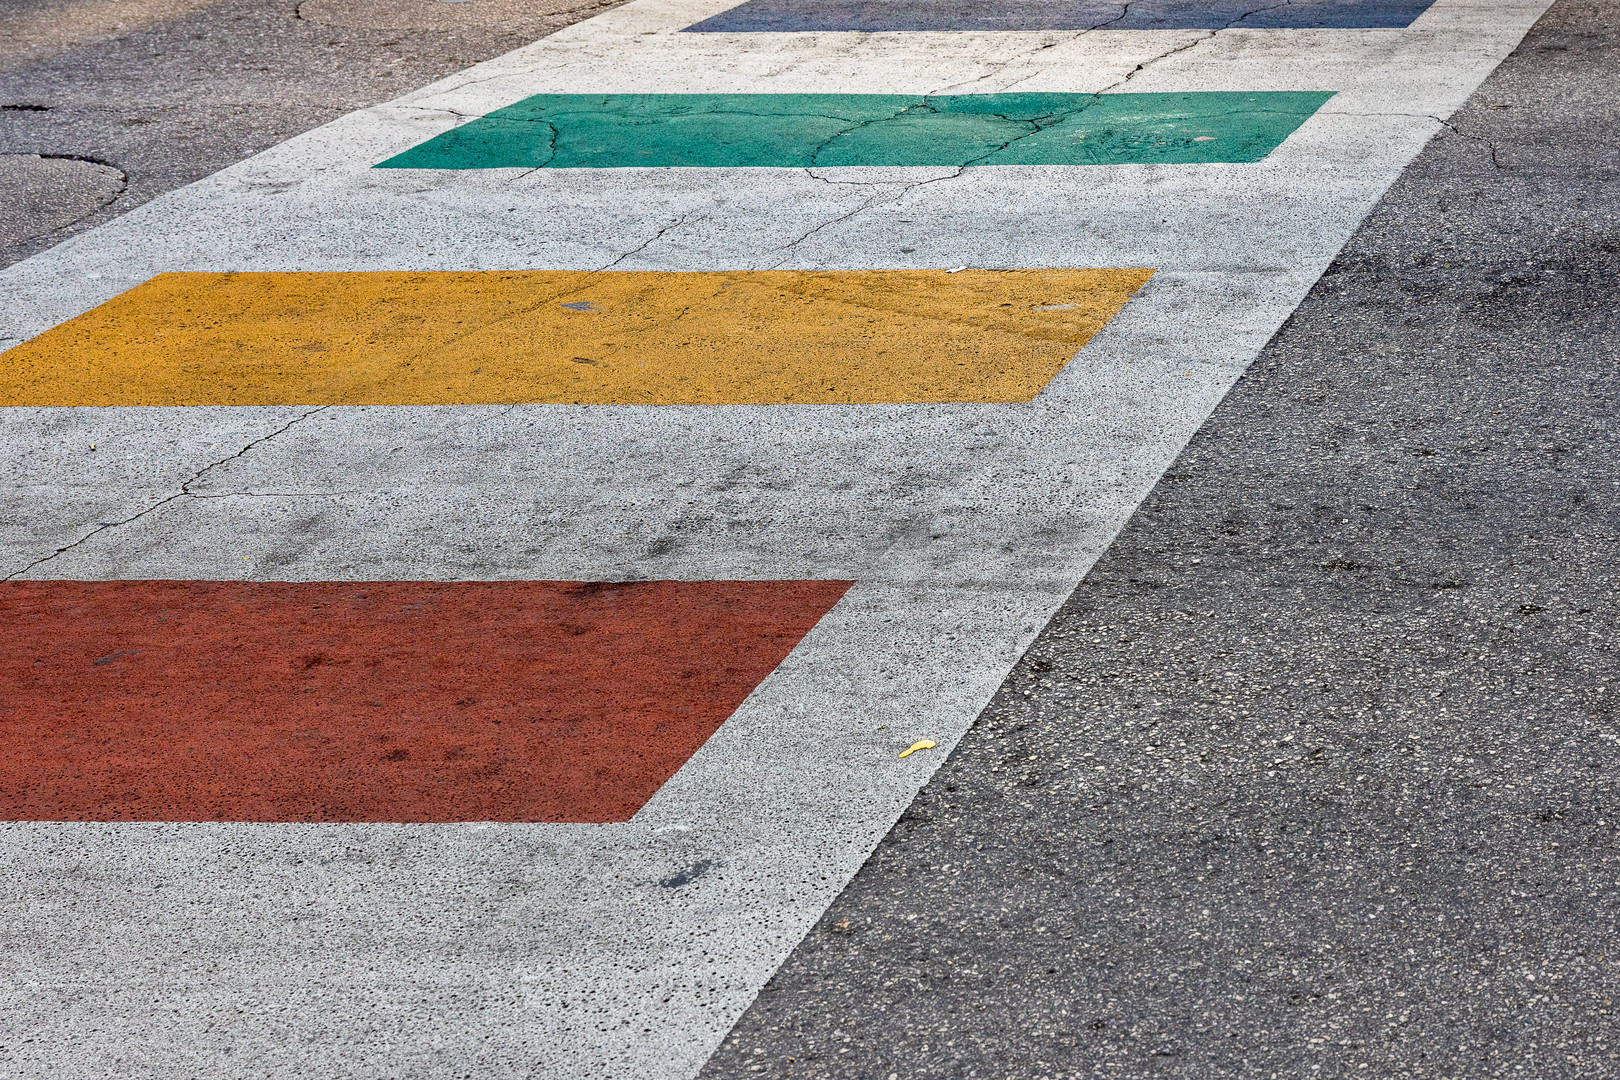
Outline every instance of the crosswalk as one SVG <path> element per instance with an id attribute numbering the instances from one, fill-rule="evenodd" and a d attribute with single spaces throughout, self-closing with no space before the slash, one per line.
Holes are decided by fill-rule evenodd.
<path id="1" fill-rule="evenodd" d="M 52 1047 L 90 1047 L 90 1071 L 135 1075 L 363 1075 L 689 1076 L 871 850 L 1142 497 L 1403 167 L 1530 26 L 1543 1 L 1303 4 L 1265 19 L 1170 0 L 1106 27 L 1054 25 L 1049 5 L 1010 5 L 1007 25 L 965 25 L 966 5 L 907 4 L 905 27 L 852 25 L 848 7 L 807 0 L 637 0 L 506 56 L 299 137 L 0 273 L 0 388 L 9 679 L 29 689 L 1 707 L 9 761 L 40 762 L 0 774 L 8 907 L 4 1013 L 36 1033 L 25 1072 L 67 1076 Z"/>

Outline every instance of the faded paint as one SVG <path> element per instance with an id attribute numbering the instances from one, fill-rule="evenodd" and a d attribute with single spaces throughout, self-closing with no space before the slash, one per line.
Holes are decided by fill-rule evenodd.
<path id="1" fill-rule="evenodd" d="M 1432 0 L 1294 0 L 1258 6 L 1251 0 L 1067 0 L 999 0 L 993 6 L 974 0 L 751 0 L 686 28 L 698 32 L 913 31 L 1156 30 L 1251 28 L 1404 28 L 1431 6 Z"/>
<path id="2" fill-rule="evenodd" d="M 1332 96 L 1332 91 L 1214 91 L 1147 94 L 1023 93 L 936 95 L 852 94 L 541 94 L 472 120 L 379 164 L 380 168 L 468 169 L 506 167 L 552 168 L 1065 165 L 1248 163 L 1263 159 Z"/>
<path id="3" fill-rule="evenodd" d="M 0 356 L 0 402 L 9 405 L 195 405 L 511 403 L 685 404 L 991 402 L 1031 400 L 1152 274 L 1152 270 L 759 272 L 437 272 L 164 274 Z"/>
<path id="4" fill-rule="evenodd" d="M 560 582 L 433 583 L 43 582 L 0 584 L 0 661 L 6 693 L 0 697 L 0 818 L 11 820 L 438 822 L 478 820 L 603 822 L 627 820 L 706 739 L 848 589 L 847 581 L 564 583 Z"/>

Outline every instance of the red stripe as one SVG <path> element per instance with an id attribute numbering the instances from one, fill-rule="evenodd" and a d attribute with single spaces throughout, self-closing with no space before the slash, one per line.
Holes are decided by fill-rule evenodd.
<path id="1" fill-rule="evenodd" d="M 17 820 L 466 821 L 626 821 L 720 725 L 848 588 L 849 582 L 425 583 L 50 582 L 0 584 L 0 818 Z"/>

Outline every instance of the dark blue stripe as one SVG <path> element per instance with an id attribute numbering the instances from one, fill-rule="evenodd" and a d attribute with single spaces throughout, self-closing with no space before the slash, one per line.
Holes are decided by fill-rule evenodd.
<path id="1" fill-rule="evenodd" d="M 751 0 L 687 28 L 696 32 L 1060 30 L 1109 29 L 1158 30 L 1248 28 L 1403 28 L 1429 7 L 1433 0 L 1309 0 L 1287 3 L 1257 0 L 1136 0 L 1129 4 L 1099 0 L 993 0 L 987 4 L 984 0 Z"/>

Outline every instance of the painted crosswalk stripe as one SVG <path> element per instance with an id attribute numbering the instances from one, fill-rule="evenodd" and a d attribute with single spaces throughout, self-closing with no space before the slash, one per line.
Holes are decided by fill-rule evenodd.
<path id="1" fill-rule="evenodd" d="M 1250 0 L 1073 0 L 1056 4 L 1046 0 L 1003 0 L 991 6 L 976 0 L 750 0 L 687 28 L 696 32 L 919 31 L 1154 30 L 1253 28 L 1257 29 L 1368 28 L 1404 28 L 1429 8 L 1434 0 L 1300 0 L 1256 8 Z"/>
<path id="2" fill-rule="evenodd" d="M 1031 400 L 1151 275 L 1150 270 L 892 271 L 554 272 L 175 273 L 162 275 L 0 356 L 0 403 L 11 405 L 193 405 L 518 403 L 708 404 L 1012 401 Z"/>
<path id="3" fill-rule="evenodd" d="M 1243 163 L 1262 160 L 1333 95 L 1330 90 L 1250 92 L 1226 91 L 1097 94 L 1033 92 L 986 94 L 545 94 L 532 96 L 452 129 L 379 165 L 384 168 L 472 169 L 505 167 L 558 168 L 1070 165 Z"/>
<path id="4" fill-rule="evenodd" d="M 45 581 L 0 584 L 0 647 L 7 691 L 0 699 L 0 820 L 445 822 L 462 821 L 612 822 L 628 820 L 849 588 L 839 581 L 568 583 Z"/>

